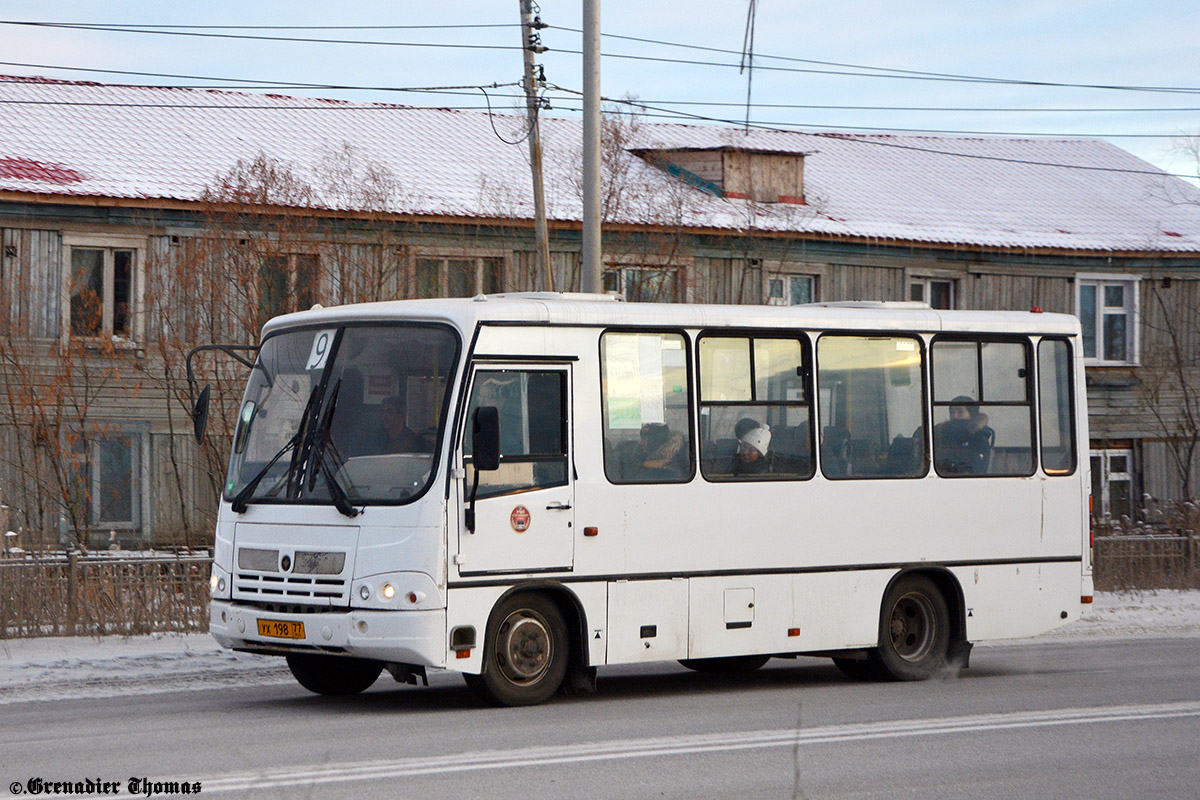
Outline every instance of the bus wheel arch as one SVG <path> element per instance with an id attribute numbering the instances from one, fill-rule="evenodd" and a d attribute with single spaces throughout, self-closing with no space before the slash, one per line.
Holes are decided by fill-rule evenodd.
<path id="1" fill-rule="evenodd" d="M 879 677 L 890 680 L 923 680 L 947 673 L 964 661 L 969 648 L 965 643 L 965 623 L 961 588 L 952 574 L 942 569 L 913 569 L 897 573 L 888 584 L 881 600 L 879 622 L 879 645 L 869 660 Z"/>
<path id="2" fill-rule="evenodd" d="M 464 674 L 465 683 L 486 703 L 504 706 L 532 705 L 543 702 L 565 685 L 569 687 L 578 682 L 577 675 L 583 671 L 583 612 L 572 594 L 557 584 L 523 584 L 507 591 L 498 599 L 490 613 L 483 642 L 483 665 L 480 675 Z"/>

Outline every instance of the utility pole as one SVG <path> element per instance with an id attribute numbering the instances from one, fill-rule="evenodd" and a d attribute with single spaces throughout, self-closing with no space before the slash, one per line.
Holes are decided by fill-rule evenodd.
<path id="1" fill-rule="evenodd" d="M 547 26 L 533 12 L 534 0 L 519 0 L 520 4 L 522 45 L 524 66 L 524 84 L 529 122 L 528 142 L 531 167 L 535 217 L 535 236 L 537 248 L 536 270 L 545 277 L 547 290 L 554 291 L 554 280 L 550 262 L 544 191 L 542 155 L 538 117 L 541 104 L 538 92 L 544 81 L 534 60 L 535 55 L 546 51 L 537 32 Z"/>
<path id="2" fill-rule="evenodd" d="M 583 219 L 581 291 L 598 293 L 602 291 L 601 235 L 601 155 L 600 150 L 601 128 L 600 53 L 600 0 L 583 0 L 583 154 Z"/>

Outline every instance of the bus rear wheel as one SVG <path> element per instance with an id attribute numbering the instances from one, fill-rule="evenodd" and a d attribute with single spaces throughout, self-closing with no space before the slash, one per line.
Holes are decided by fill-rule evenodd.
<path id="1" fill-rule="evenodd" d="M 886 677 L 895 680 L 925 680 L 947 669 L 950 638 L 950 621 L 947 603 L 937 586 L 927 577 L 919 575 L 904 576 L 893 583 L 885 595 L 881 613 L 879 643 L 876 662 Z"/>
<path id="2" fill-rule="evenodd" d="M 376 661 L 318 654 L 293 653 L 286 656 L 288 667 L 298 682 L 311 692 L 324 695 L 351 695 L 361 693 L 375 682 L 383 668 L 382 662 Z"/>
<path id="3" fill-rule="evenodd" d="M 566 624 L 561 613 L 551 600 L 540 594 L 518 594 L 507 598 L 497 606 L 490 619 L 484 645 L 482 673 L 478 675 L 464 674 L 465 683 L 485 702 L 501 706 L 517 706 L 539 704 L 552 696 L 562 684 L 568 667 L 568 638 Z"/>
<path id="4" fill-rule="evenodd" d="M 705 673 L 730 674 L 750 673 L 758 669 L 769 661 L 770 655 L 747 655 L 741 656 L 689 659 L 683 659 L 678 662 L 687 669 Z"/>

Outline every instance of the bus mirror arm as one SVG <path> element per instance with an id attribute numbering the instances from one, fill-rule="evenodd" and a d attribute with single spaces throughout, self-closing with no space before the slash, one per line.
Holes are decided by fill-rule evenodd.
<path id="1" fill-rule="evenodd" d="M 473 534 L 475 528 L 475 504 L 480 471 L 496 471 L 499 467 L 500 451 L 499 410 L 494 406 L 482 406 L 476 409 L 472 419 L 472 461 L 474 466 L 472 484 L 469 496 L 469 507 L 466 512 L 464 521 L 466 529 Z"/>

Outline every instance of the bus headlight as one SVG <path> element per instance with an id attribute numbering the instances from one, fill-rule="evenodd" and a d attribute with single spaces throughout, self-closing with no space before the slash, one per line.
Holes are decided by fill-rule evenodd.
<path id="1" fill-rule="evenodd" d="M 227 574 L 218 567 L 213 565 L 210 576 L 210 595 L 215 598 L 219 598 L 228 597 L 229 584 Z"/>
<path id="2" fill-rule="evenodd" d="M 384 600 L 390 600 L 396 595 L 396 588 L 390 583 L 386 583 L 382 585 L 380 592 Z"/>

